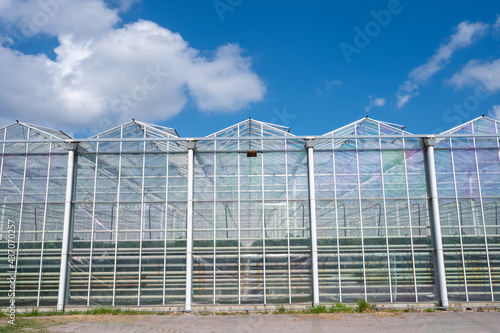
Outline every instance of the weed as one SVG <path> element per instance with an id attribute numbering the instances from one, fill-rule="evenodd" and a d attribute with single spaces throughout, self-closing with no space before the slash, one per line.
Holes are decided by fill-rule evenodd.
<path id="1" fill-rule="evenodd" d="M 436 310 L 432 308 L 428 308 L 423 310 L 425 312 L 435 312 Z"/>
<path id="2" fill-rule="evenodd" d="M 308 312 L 311 313 L 317 314 L 324 313 L 328 312 L 327 309 L 326 305 L 317 304 L 310 308 Z"/>
<path id="3" fill-rule="evenodd" d="M 350 313 L 354 312 L 354 309 L 351 307 L 339 302 L 337 302 L 329 308 L 329 312 L 332 313 L 336 313 L 341 312 L 346 313 Z"/>
<path id="4" fill-rule="evenodd" d="M 391 313 L 398 313 L 401 311 L 398 309 L 387 309 L 384 311 Z M 410 311 L 406 311 L 410 309 L 406 309 L 404 311 L 408 312 Z"/>
<path id="5" fill-rule="evenodd" d="M 16 318 L 15 325 L 7 324 L 0 327 L 0 332 L 5 333 L 25 331 L 44 332 L 48 332 L 47 328 L 53 326 L 56 322 L 48 321 L 44 321 L 42 322 L 38 320 L 32 319 L 26 319 Z"/>
<path id="6" fill-rule="evenodd" d="M 361 299 L 356 303 L 358 304 L 357 311 L 360 312 L 371 312 L 375 310 L 375 307 L 371 304 L 369 304 L 366 300 L 362 299 Z"/>
<path id="7" fill-rule="evenodd" d="M 16 317 L 29 317 L 48 316 L 54 316 L 63 315 L 65 314 L 61 311 L 53 311 L 41 312 L 37 309 L 34 309 L 29 312 L 25 312 L 23 313 L 21 312 L 16 314 Z"/>
<path id="8" fill-rule="evenodd" d="M 228 315 L 231 313 L 223 311 L 218 311 L 214 313 L 216 314 L 214 315 Z"/>
<path id="9" fill-rule="evenodd" d="M 278 314 L 282 314 L 286 313 L 286 310 L 284 306 L 282 305 L 276 305 L 276 311 L 273 313 Z"/>
<path id="10" fill-rule="evenodd" d="M 83 312 L 78 310 L 71 310 L 73 311 L 65 312 L 66 315 L 79 315 L 83 314 Z"/>

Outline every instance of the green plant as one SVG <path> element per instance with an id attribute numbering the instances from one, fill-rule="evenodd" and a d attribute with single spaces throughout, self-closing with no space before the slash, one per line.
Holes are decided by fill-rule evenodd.
<path id="1" fill-rule="evenodd" d="M 273 313 L 278 314 L 282 314 L 286 313 L 286 310 L 284 306 L 282 305 L 276 305 L 276 311 Z"/>
<path id="2" fill-rule="evenodd" d="M 63 315 L 65 314 L 61 311 L 51 311 L 41 312 L 37 309 L 34 309 L 29 312 L 19 313 L 16 314 L 16 317 L 28 317 L 47 316 L 54 316 Z"/>
<path id="3" fill-rule="evenodd" d="M 214 313 L 216 314 L 214 315 L 228 315 L 231 313 L 223 311 L 218 311 Z"/>
<path id="4" fill-rule="evenodd" d="M 432 308 L 428 308 L 423 310 L 425 312 L 435 312 L 436 310 Z"/>
<path id="5" fill-rule="evenodd" d="M 317 314 L 324 313 L 328 312 L 327 309 L 326 305 L 317 304 L 310 308 L 308 312 L 311 313 Z"/>
<path id="6" fill-rule="evenodd" d="M 336 313 L 340 312 L 349 313 L 354 312 L 354 309 L 351 307 L 339 302 L 337 302 L 329 308 L 329 312 L 332 313 Z"/>
<path id="7" fill-rule="evenodd" d="M 108 314 L 113 315 L 126 314 L 130 315 L 135 314 L 139 314 L 138 311 L 134 310 L 123 310 L 119 308 L 109 308 L 97 307 L 95 308 L 86 310 L 83 314 L 90 315 L 103 315 Z"/>
<path id="8" fill-rule="evenodd" d="M 367 300 L 361 299 L 357 302 L 358 307 L 357 308 L 358 313 L 359 312 L 371 312 L 375 310 L 375 307 L 371 304 L 366 301 Z"/>
<path id="9" fill-rule="evenodd" d="M 387 309 L 384 311 L 391 313 L 398 313 L 401 311 L 398 309 Z M 410 309 L 405 309 L 404 312 L 409 312 L 408 310 Z"/>

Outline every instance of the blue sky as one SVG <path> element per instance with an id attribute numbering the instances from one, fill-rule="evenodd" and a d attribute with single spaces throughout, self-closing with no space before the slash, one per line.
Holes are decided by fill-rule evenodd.
<path id="1" fill-rule="evenodd" d="M 133 118 L 174 128 L 183 136 L 205 136 L 249 117 L 291 127 L 291 132 L 298 135 L 320 135 L 366 116 L 379 120 L 405 125 L 408 131 L 414 133 L 433 133 L 440 132 L 484 114 L 500 119 L 500 1 L 427 1 L 423 0 L 357 1 L 328 1 L 194 0 L 175 1 L 93 0 L 1 0 L 0 6 L 0 124 L 5 125 L 17 119 L 28 122 L 62 129 L 78 137 L 91 135 Z"/>

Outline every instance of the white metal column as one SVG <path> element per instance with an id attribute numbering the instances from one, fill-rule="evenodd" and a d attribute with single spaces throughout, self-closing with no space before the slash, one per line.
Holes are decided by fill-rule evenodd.
<path id="1" fill-rule="evenodd" d="M 163 292 L 162 303 L 163 307 L 165 305 L 166 291 L 166 282 L 167 268 L 166 270 L 167 262 L 167 250 L 168 228 L 168 215 L 169 209 L 168 205 L 169 201 L 169 169 L 170 143 L 171 142 L 167 141 L 167 145 L 166 166 L 166 170 L 165 177 L 166 175 L 165 186 L 166 191 L 165 196 L 165 229 L 164 234 L 165 238 L 164 247 L 164 251 L 163 274 L 163 288 L 162 286 Z"/>
<path id="2" fill-rule="evenodd" d="M 431 206 L 431 213 L 432 231 L 434 239 L 434 249 L 437 267 L 435 269 L 437 281 L 439 286 L 440 300 L 442 306 L 446 308 L 449 306 L 446 282 L 443 247 L 442 242 L 440 219 L 436 174 L 434 152 L 434 145 L 436 144 L 436 140 L 433 136 L 428 138 L 424 138 L 424 142 L 427 148 L 426 155 L 427 159 L 426 164 L 428 187 L 430 192 Z"/>
<path id="3" fill-rule="evenodd" d="M 314 166 L 314 151 L 313 149 L 315 141 L 314 137 L 305 140 L 305 148 L 307 149 L 308 171 L 308 182 L 309 204 L 310 225 L 311 253 L 312 277 L 312 283 L 313 305 L 319 304 L 319 287 L 318 264 L 318 257 L 316 223 L 316 206 L 315 189 Z"/>
<path id="4" fill-rule="evenodd" d="M 267 303 L 267 295 L 266 290 L 267 292 L 266 279 L 266 230 L 265 199 L 265 179 L 264 175 L 265 171 L 264 166 L 264 142 L 265 141 L 261 140 L 261 147 L 262 151 L 261 158 L 261 190 L 262 218 L 262 241 L 263 261 L 262 263 L 263 267 L 262 271 L 263 275 L 263 300 L 265 306 Z M 264 137 L 263 130 L 263 126 L 261 123 L 261 137 Z"/>
<path id="5" fill-rule="evenodd" d="M 67 177 L 65 201 L 65 207 L 63 225 L 63 234 L 60 270 L 58 295 L 57 310 L 62 311 L 64 310 L 66 299 L 66 292 L 68 289 L 68 256 L 71 233 L 71 211 L 72 205 L 73 185 L 75 153 L 77 146 L 77 142 L 67 143 L 68 154 L 67 171 Z"/>
<path id="6" fill-rule="evenodd" d="M 186 237 L 187 241 L 186 246 L 186 288 L 185 311 L 190 311 L 192 303 L 192 262 L 193 240 L 193 198 L 194 176 L 194 156 L 195 140 L 187 140 L 186 143 L 188 150 L 188 173 L 187 196 L 187 233 Z"/>
<path id="7" fill-rule="evenodd" d="M 286 219 L 287 241 L 287 258 L 288 280 L 288 288 L 289 304 L 292 304 L 292 296 L 291 275 L 291 262 L 290 239 L 290 225 L 289 216 L 290 218 L 289 209 L 289 180 L 288 157 L 288 140 L 284 140 L 285 153 L 285 180 L 286 202 Z"/>
<path id="8" fill-rule="evenodd" d="M 140 225 L 139 248 L 139 264 L 138 275 L 139 273 L 138 280 L 138 295 L 137 306 L 140 306 L 141 296 L 142 269 L 142 258 L 143 254 L 142 253 L 144 234 L 144 229 L 145 219 L 144 212 L 146 206 L 144 202 L 145 192 L 145 181 L 146 159 L 146 141 L 144 141 L 143 144 L 142 162 L 141 199 Z M 148 137 L 147 136 L 147 128 L 144 128 L 144 138 Z"/>

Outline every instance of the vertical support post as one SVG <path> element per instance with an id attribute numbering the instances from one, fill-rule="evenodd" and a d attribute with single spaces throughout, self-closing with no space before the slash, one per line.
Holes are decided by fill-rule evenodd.
<path id="1" fill-rule="evenodd" d="M 264 140 L 261 140 L 261 147 L 262 151 L 261 158 L 261 181 L 262 181 L 261 185 L 262 197 L 261 201 L 262 207 L 262 240 L 263 262 L 262 261 L 263 268 L 262 272 L 263 274 L 263 291 L 264 305 L 268 304 L 267 303 L 266 272 L 266 226 L 265 203 L 265 180 L 264 173 L 265 175 L 264 160 Z M 261 134 L 262 138 L 264 136 L 263 129 L 263 124 L 261 124 Z M 250 127 L 252 122 L 249 122 Z"/>
<path id="2" fill-rule="evenodd" d="M 188 173 L 187 196 L 187 232 L 186 239 L 187 237 L 186 250 L 186 288 L 185 307 L 185 311 L 191 311 L 192 299 L 192 274 L 193 276 L 192 267 L 193 235 L 193 200 L 194 178 L 194 155 L 195 141 L 189 138 L 186 142 L 188 152 Z"/>
<path id="3" fill-rule="evenodd" d="M 308 182 L 309 204 L 310 228 L 311 250 L 312 279 L 313 306 L 319 304 L 319 286 L 318 263 L 317 237 L 316 214 L 315 182 L 314 173 L 314 149 L 315 138 L 307 138 L 305 141 L 305 147 L 307 150 Z"/>
<path id="4" fill-rule="evenodd" d="M 292 304 L 292 296 L 291 273 L 291 261 L 290 238 L 290 231 L 289 196 L 289 180 L 288 157 L 288 140 L 284 140 L 285 170 L 285 180 L 286 202 L 286 222 L 287 244 L 287 258 L 288 280 L 288 290 L 289 304 Z"/>
<path id="5" fill-rule="evenodd" d="M 216 231 L 217 223 L 217 141 L 214 141 L 213 158 L 213 286 L 212 284 L 213 292 L 213 305 L 216 305 L 216 281 L 217 275 L 216 277 L 217 259 L 216 261 L 217 255 L 217 249 L 216 245 L 217 237 Z M 228 237 L 227 225 L 226 226 L 226 239 L 230 237 Z"/>
<path id="6" fill-rule="evenodd" d="M 74 174 L 74 169 L 75 153 L 77 146 L 77 142 L 69 142 L 67 145 L 68 152 L 67 173 L 67 177 L 65 201 L 65 205 L 63 225 L 63 234 L 61 256 L 59 283 L 57 309 L 59 311 L 64 311 L 67 296 L 66 293 L 68 289 L 68 256 L 71 234 L 71 214 L 73 190 L 74 180 L 73 182 Z"/>
<path id="7" fill-rule="evenodd" d="M 165 174 L 166 178 L 165 187 L 166 191 L 165 196 L 165 230 L 164 234 L 165 238 L 164 246 L 163 279 L 163 285 L 162 289 L 163 289 L 162 303 L 163 307 L 165 305 L 166 291 L 166 282 L 167 268 L 166 270 L 167 262 L 167 251 L 168 229 L 168 215 L 169 209 L 168 205 L 169 201 L 169 167 L 170 145 L 170 141 L 167 141 L 167 145 L 166 164 L 166 172 Z"/>
<path id="8" fill-rule="evenodd" d="M 443 307 L 448 308 L 449 306 L 446 281 L 444 257 L 440 221 L 439 204 L 438 200 L 437 185 L 434 152 L 434 146 L 437 141 L 434 137 L 423 138 L 426 148 L 427 146 L 426 157 L 426 166 L 428 186 L 431 202 L 431 218 L 432 226 L 431 230 L 433 234 L 435 259 L 436 260 L 435 269 L 440 296 L 440 302 Z"/>

